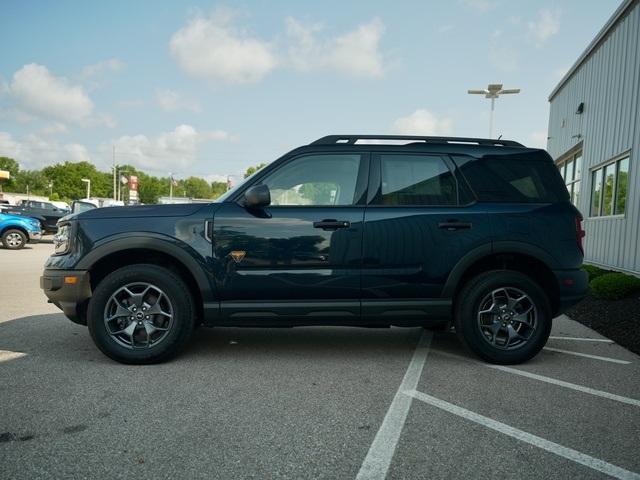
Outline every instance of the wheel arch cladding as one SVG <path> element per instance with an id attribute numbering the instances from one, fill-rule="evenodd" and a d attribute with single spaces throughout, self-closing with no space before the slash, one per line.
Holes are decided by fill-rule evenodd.
<path id="1" fill-rule="evenodd" d="M 105 276 L 121 267 L 137 263 L 151 264 L 170 269 L 180 276 L 186 283 L 193 295 L 198 313 L 202 319 L 202 310 L 204 302 L 215 301 L 215 292 L 206 272 L 204 263 L 205 259 L 190 252 L 188 246 L 179 246 L 166 240 L 151 238 L 147 234 L 143 237 L 134 237 L 128 236 L 107 242 L 93 249 L 77 263 L 76 268 L 90 271 L 92 290 Z"/>
<path id="2" fill-rule="evenodd" d="M 497 249 L 487 245 L 473 250 L 463 257 L 450 274 L 441 296 L 454 299 L 454 305 L 456 296 L 470 279 L 486 271 L 493 270 L 513 270 L 524 274 L 533 279 L 547 294 L 554 314 L 560 309 L 560 292 L 557 280 L 552 271 L 551 265 L 555 263 L 552 257 L 544 252 L 537 252 L 538 248 L 530 249 L 525 245 L 521 248 L 513 248 L 515 245 L 506 245 Z"/>

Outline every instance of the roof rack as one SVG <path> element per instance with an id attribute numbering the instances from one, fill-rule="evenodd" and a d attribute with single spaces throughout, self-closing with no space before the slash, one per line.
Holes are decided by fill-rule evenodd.
<path id="1" fill-rule="evenodd" d="M 328 135 L 313 142 L 309 145 L 315 145 L 356 144 L 358 140 L 410 140 L 416 143 L 420 142 L 429 143 L 440 144 L 444 143 L 449 144 L 465 144 L 491 146 L 506 146 L 525 147 L 520 143 L 515 141 L 509 140 L 457 137 L 414 136 L 396 135 Z"/>

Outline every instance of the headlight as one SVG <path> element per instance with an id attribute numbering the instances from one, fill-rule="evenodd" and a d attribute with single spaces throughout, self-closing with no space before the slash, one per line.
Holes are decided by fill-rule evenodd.
<path id="1" fill-rule="evenodd" d="M 57 233 L 53 237 L 54 248 L 55 254 L 63 254 L 68 252 L 70 248 L 71 232 L 71 225 L 69 224 L 59 225 Z"/>

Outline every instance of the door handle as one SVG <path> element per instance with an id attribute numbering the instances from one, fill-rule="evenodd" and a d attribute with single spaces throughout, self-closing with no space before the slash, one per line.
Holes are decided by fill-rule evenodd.
<path id="1" fill-rule="evenodd" d="M 313 222 L 313 228 L 319 228 L 325 230 L 336 230 L 342 228 L 350 228 L 350 221 L 344 221 L 332 219 L 325 219 L 325 220 Z"/>
<path id="2" fill-rule="evenodd" d="M 446 222 L 442 222 L 438 223 L 438 228 L 443 229 L 450 231 L 458 230 L 463 229 L 472 229 L 472 223 L 468 222 L 450 221 Z"/>

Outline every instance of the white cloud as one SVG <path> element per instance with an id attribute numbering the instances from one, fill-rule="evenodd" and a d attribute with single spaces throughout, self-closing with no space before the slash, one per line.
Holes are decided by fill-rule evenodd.
<path id="1" fill-rule="evenodd" d="M 547 145 L 547 131 L 536 131 L 529 134 L 528 141 L 529 139 L 528 146 L 534 148 L 541 148 L 546 149 Z"/>
<path id="2" fill-rule="evenodd" d="M 81 74 L 81 78 L 86 79 L 93 78 L 97 76 L 105 74 L 107 72 L 116 72 L 120 71 L 124 69 L 125 65 L 122 61 L 116 58 L 112 58 L 107 60 L 99 62 L 95 64 L 89 65 L 84 67 Z"/>
<path id="3" fill-rule="evenodd" d="M 506 41 L 503 37 L 502 31 L 498 29 L 492 33 L 489 44 L 488 57 L 491 64 L 497 69 L 504 72 L 513 72 L 518 68 L 519 60 L 519 55 L 517 50 L 513 46 L 513 42 Z"/>
<path id="4" fill-rule="evenodd" d="M 200 145 L 207 141 L 233 141 L 235 137 L 224 131 L 220 130 L 201 132 L 197 131 L 192 125 L 178 125 L 173 131 L 162 133 L 155 137 L 149 137 L 142 134 L 130 136 L 123 136 L 115 140 L 116 152 L 121 162 L 130 163 L 144 169 L 165 174 L 170 171 L 178 172 L 187 170 L 195 161 Z"/>
<path id="5" fill-rule="evenodd" d="M 376 18 L 341 36 L 324 40 L 317 39 L 318 33 L 324 28 L 319 24 L 305 25 L 290 17 L 286 19 L 287 33 L 290 42 L 288 54 L 289 61 L 294 68 L 303 71 L 323 69 L 330 69 L 353 76 L 368 77 L 378 77 L 383 75 L 385 69 L 383 56 L 379 50 L 380 39 L 384 32 L 384 26 L 381 20 Z"/>
<path id="6" fill-rule="evenodd" d="M 395 120 L 392 126 L 392 132 L 404 135 L 420 135 L 443 136 L 450 135 L 452 131 L 452 120 L 447 117 L 439 117 L 427 110 L 423 109 L 418 109 L 409 115 Z"/>
<path id="7" fill-rule="evenodd" d="M 161 109 L 165 111 L 171 112 L 183 109 L 198 113 L 201 111 L 201 105 L 197 102 L 183 98 L 182 95 L 177 92 L 168 89 L 156 90 L 156 99 Z"/>
<path id="8" fill-rule="evenodd" d="M 24 114 L 73 123 L 80 123 L 89 117 L 93 110 L 93 103 L 81 86 L 71 84 L 65 77 L 56 77 L 44 66 L 36 64 L 29 64 L 24 66 L 14 74 L 13 79 L 8 88 L 9 97 L 16 103 L 16 108 Z"/>
<path id="9" fill-rule="evenodd" d="M 561 11 L 557 7 L 556 9 L 542 9 L 535 20 L 529 21 L 527 25 L 529 38 L 537 47 L 541 47 L 546 41 L 559 32 L 560 26 L 560 21 Z"/>
<path id="10" fill-rule="evenodd" d="M 234 27 L 231 14 L 219 12 L 209 17 L 198 16 L 172 36 L 170 42 L 170 51 L 180 67 L 189 75 L 216 83 L 253 83 L 259 81 L 276 67 L 277 60 L 270 44 Z"/>
<path id="11" fill-rule="evenodd" d="M 76 162 L 90 159 L 89 153 L 85 146 L 77 143 L 67 143 L 63 144 L 55 140 L 44 138 L 35 134 L 31 134 L 19 139 L 14 138 L 9 132 L 0 132 L 0 156 L 7 156 L 16 159 L 22 168 L 27 169 L 39 169 L 43 167 L 54 163 L 68 161 Z"/>

